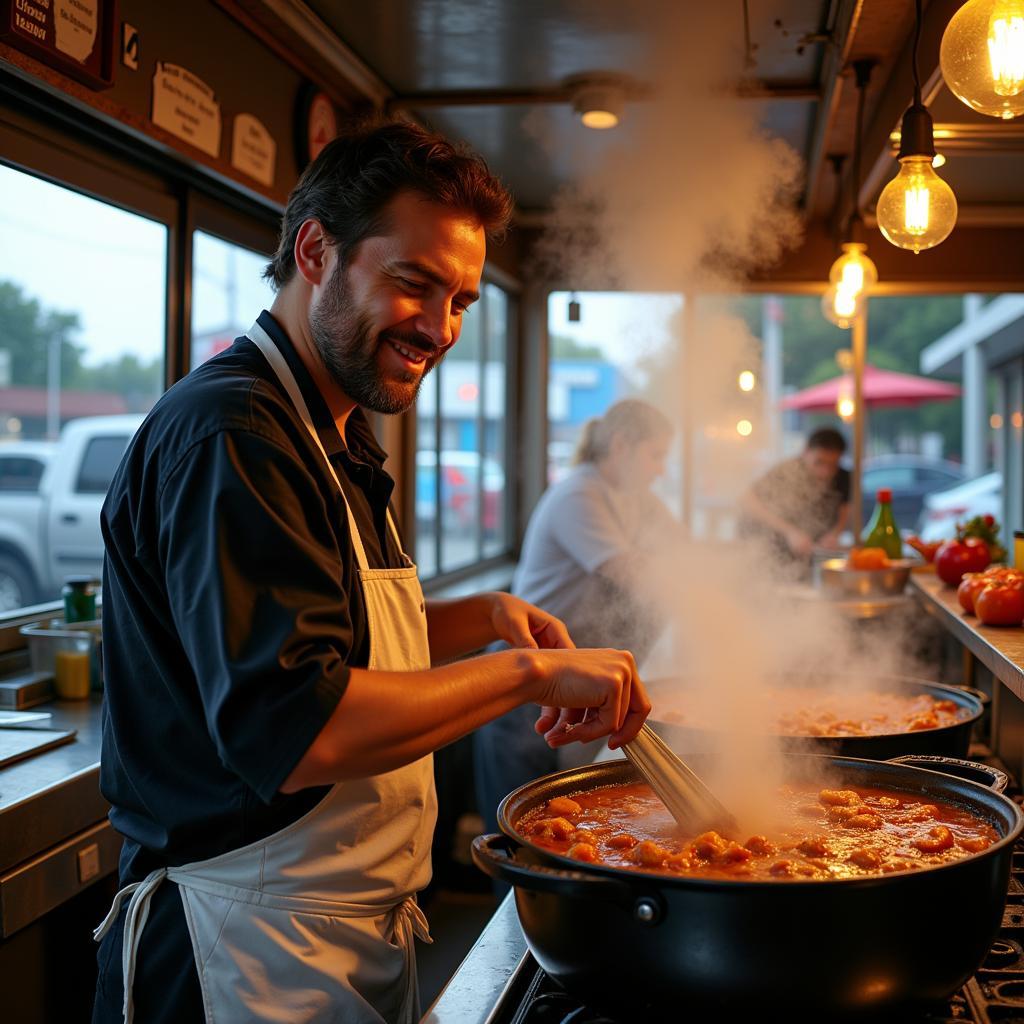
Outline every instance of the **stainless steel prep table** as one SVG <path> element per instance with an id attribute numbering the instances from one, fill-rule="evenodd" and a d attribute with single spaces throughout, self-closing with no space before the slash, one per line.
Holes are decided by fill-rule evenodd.
<path id="1" fill-rule="evenodd" d="M 100 697 L 94 694 L 87 702 L 52 702 L 37 709 L 51 712 L 51 728 L 78 730 L 72 741 L 0 769 L 0 939 L 5 939 L 116 870 L 121 841 L 106 819 L 108 807 L 99 790 L 100 728 Z"/>

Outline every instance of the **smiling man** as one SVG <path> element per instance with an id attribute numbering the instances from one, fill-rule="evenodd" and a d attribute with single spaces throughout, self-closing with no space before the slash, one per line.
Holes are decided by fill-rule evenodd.
<path id="1" fill-rule="evenodd" d="M 288 200 L 278 252 L 267 271 L 278 291 L 275 302 L 235 344 L 172 387 L 153 409 L 128 450 L 105 502 L 104 646 L 106 690 L 101 778 L 114 825 L 124 837 L 119 895 L 102 927 L 94 1021 L 197 1022 L 409 1022 L 419 1019 L 412 940 L 428 934 L 414 895 L 430 880 L 429 849 L 436 812 L 431 752 L 523 703 L 541 706 L 536 728 L 554 745 L 607 735 L 614 747 L 634 737 L 650 707 L 628 652 L 574 649 L 561 621 L 507 594 L 426 603 L 389 508 L 392 486 L 363 410 L 394 414 L 410 407 L 425 376 L 458 340 L 464 312 L 478 296 L 488 236 L 505 228 L 511 200 L 479 159 L 412 124 L 385 124 L 359 129 L 331 143 L 308 169 Z M 509 650 L 469 660 L 454 660 L 501 638 Z"/>

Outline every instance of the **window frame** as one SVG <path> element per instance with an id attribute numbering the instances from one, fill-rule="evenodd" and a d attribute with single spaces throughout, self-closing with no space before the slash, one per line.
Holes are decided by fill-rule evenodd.
<path id="1" fill-rule="evenodd" d="M 0 151 L 3 163 L 51 183 L 161 223 L 167 231 L 164 389 L 189 372 L 191 355 L 193 233 L 198 230 L 256 252 L 275 252 L 283 207 L 264 197 L 245 194 L 232 185 L 221 184 L 180 158 L 165 155 L 96 119 L 85 119 L 57 97 L 0 74 Z M 482 558 L 482 527 L 478 523 L 477 558 L 470 564 L 430 576 L 425 589 L 439 589 L 510 562 L 518 543 L 520 451 L 517 426 L 522 416 L 520 395 L 522 291 L 520 283 L 500 267 L 488 264 L 482 280 L 503 290 L 507 300 L 505 376 L 503 535 L 501 551 Z M 406 529 L 415 551 L 415 477 L 417 448 L 414 411 L 391 429 L 372 417 L 378 431 L 388 433 L 393 442 L 393 458 Z M 0 653 L 24 646 L 16 627 L 59 607 L 55 602 L 0 615 Z M 483 435 L 479 436 L 481 467 L 478 477 L 478 509 L 482 509 Z"/>
<path id="2" fill-rule="evenodd" d="M 517 527 L 514 517 L 517 506 L 518 451 L 516 427 L 520 417 L 517 400 L 520 286 L 512 277 L 498 268 L 487 264 L 482 279 L 481 297 L 474 311 L 481 319 L 480 345 L 476 363 L 481 382 L 476 419 L 476 453 L 479 459 L 476 486 L 475 556 L 471 562 L 445 571 L 443 562 L 441 482 L 442 425 L 441 376 L 445 363 L 428 384 L 434 389 L 435 411 L 432 449 L 436 454 L 435 492 L 433 497 L 435 531 L 431 539 L 436 569 L 431 575 L 422 577 L 424 589 L 428 593 L 445 588 L 509 562 L 515 551 Z M 484 555 L 484 533 L 482 524 L 484 459 L 493 456 L 485 453 L 485 434 L 480 425 L 485 422 L 486 372 L 490 342 L 490 324 L 487 312 L 487 284 L 500 289 L 506 297 L 504 399 L 504 465 L 505 486 L 502 501 L 502 519 L 504 530 L 501 549 L 489 555 Z M 405 435 L 410 439 L 403 478 L 411 495 L 411 505 L 415 508 L 417 455 L 419 451 L 417 420 L 414 412 L 411 429 Z M 413 549 L 418 562 L 421 540 L 414 527 L 411 532 L 414 539 Z"/>
<path id="3" fill-rule="evenodd" d="M 194 236 L 197 231 L 213 236 L 226 243 L 265 255 L 268 260 L 277 248 L 278 232 L 277 219 L 247 216 L 214 200 L 191 187 L 184 195 L 184 226 L 187 255 L 182 268 L 183 280 L 187 282 L 182 307 L 182 339 L 180 376 L 186 375 L 191 370 L 192 336 L 192 293 Z M 254 320 L 260 311 L 253 310 Z"/>
<path id="4" fill-rule="evenodd" d="M 193 231 L 200 230 L 234 244 L 271 253 L 276 248 L 280 208 L 269 200 L 257 202 L 226 186 L 221 188 L 190 166 L 151 151 L 100 124 L 84 120 L 27 87 L 15 88 L 0 74 L 0 163 L 32 177 L 161 224 L 167 232 L 165 272 L 164 362 L 163 391 L 188 372 L 191 341 L 191 284 Z M 49 602 L 0 614 L 0 654 L 25 648 L 18 627 L 61 609 L 60 602 Z"/>

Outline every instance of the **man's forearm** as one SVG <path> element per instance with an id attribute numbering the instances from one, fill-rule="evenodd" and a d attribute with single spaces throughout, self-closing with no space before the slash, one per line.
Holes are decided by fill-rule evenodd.
<path id="1" fill-rule="evenodd" d="M 419 672 L 393 672 L 352 669 L 345 694 L 310 748 L 282 786 L 286 794 L 307 787 L 384 773 L 408 764 L 474 730 L 494 718 L 532 699 L 541 685 L 533 652 L 509 650 Z"/>
<path id="2" fill-rule="evenodd" d="M 432 665 L 441 665 L 460 657 L 480 650 L 498 638 L 491 618 L 495 595 L 487 592 L 458 599 L 434 599 L 426 601 L 426 613 Z"/>

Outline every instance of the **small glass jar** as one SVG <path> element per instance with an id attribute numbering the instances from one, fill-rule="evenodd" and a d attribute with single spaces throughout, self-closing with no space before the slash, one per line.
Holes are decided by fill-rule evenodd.
<path id="1" fill-rule="evenodd" d="M 91 688 L 91 657 L 89 640 L 71 642 L 61 649 L 56 651 L 54 657 L 54 687 L 59 700 L 80 700 L 88 698 Z"/>
<path id="2" fill-rule="evenodd" d="M 69 624 L 79 622 L 94 621 L 96 617 L 96 592 L 97 580 L 90 576 L 70 576 L 65 578 L 62 594 L 65 614 L 65 622 Z"/>

